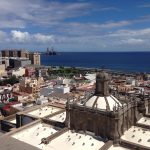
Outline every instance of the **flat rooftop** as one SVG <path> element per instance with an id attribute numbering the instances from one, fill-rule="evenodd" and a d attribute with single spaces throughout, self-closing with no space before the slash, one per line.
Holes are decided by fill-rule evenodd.
<path id="1" fill-rule="evenodd" d="M 63 109 L 56 107 L 48 105 L 49 106 L 45 106 L 29 112 L 27 114 L 40 118 L 42 118 L 46 116 L 50 115 Z"/>
<path id="2" fill-rule="evenodd" d="M 74 131 L 74 133 L 69 130 L 57 137 L 51 141 L 50 142 L 49 144 L 44 147 L 44 150 L 58 150 L 62 149 L 67 150 L 99 150 L 105 143 L 96 139 L 93 137 L 89 135 L 85 135 L 80 133 L 75 133 Z"/>
<path id="3" fill-rule="evenodd" d="M 48 118 L 48 119 L 59 122 L 63 123 L 65 121 L 66 117 L 66 112 L 65 111 L 63 112 L 58 114 Z"/>
<path id="4" fill-rule="evenodd" d="M 116 146 L 112 145 L 108 150 L 130 150 L 130 149 L 122 147 L 123 146 Z"/>
<path id="5" fill-rule="evenodd" d="M 11 137 L 3 135 L 3 136 L 0 137 L 0 150 L 39 150 L 39 149 L 33 146 L 20 141 Z"/>
<path id="6" fill-rule="evenodd" d="M 150 118 L 146 117 L 142 117 L 137 123 L 140 123 L 141 124 L 150 126 Z"/>
<path id="7" fill-rule="evenodd" d="M 131 142 L 135 144 L 138 144 L 142 146 L 146 146 L 150 148 L 150 130 L 148 129 L 143 128 L 134 126 L 132 126 L 129 130 L 125 131 L 124 135 L 120 138 L 126 141 Z"/>
<path id="8" fill-rule="evenodd" d="M 11 135 L 11 137 L 12 137 L 18 140 L 26 143 L 36 147 L 40 149 L 42 149 L 45 147 L 41 144 L 39 143 L 41 143 L 41 139 L 44 138 L 48 137 L 48 136 L 52 135 L 57 132 L 56 128 L 55 130 L 53 126 L 43 123 L 40 122 L 28 127 L 28 128 L 23 129 Z"/>

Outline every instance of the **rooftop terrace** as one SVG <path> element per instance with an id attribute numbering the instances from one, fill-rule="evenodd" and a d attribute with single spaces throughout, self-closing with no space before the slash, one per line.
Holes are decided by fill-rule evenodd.
<path id="1" fill-rule="evenodd" d="M 122 140 L 130 142 L 136 144 L 148 147 L 150 148 L 150 130 L 144 128 L 133 126 L 129 129 L 130 130 L 125 131 L 124 135 L 121 137 Z"/>
<path id="2" fill-rule="evenodd" d="M 67 150 L 99 150 L 105 143 L 101 141 L 100 141 L 93 137 L 89 135 L 85 135 L 80 133 L 73 132 L 69 130 L 70 131 L 68 131 L 64 133 L 52 140 L 49 144 L 45 146 L 44 150 L 58 150 L 62 149 Z"/>
<path id="3" fill-rule="evenodd" d="M 65 111 L 63 112 L 58 114 L 48 118 L 48 119 L 59 122 L 64 122 L 66 118 L 66 112 Z"/>
<path id="4" fill-rule="evenodd" d="M 150 118 L 146 117 L 142 117 L 137 123 L 145 125 L 150 126 Z"/>
<path id="5" fill-rule="evenodd" d="M 29 112 L 27 114 L 40 118 L 42 118 L 46 116 L 50 115 L 63 109 L 56 107 L 48 105 L 49 106 L 45 106 Z"/>
<path id="6" fill-rule="evenodd" d="M 53 126 L 43 123 L 37 123 L 31 126 L 13 134 L 10 136 L 18 140 L 22 141 L 38 148 L 43 149 L 44 147 L 41 143 L 41 139 L 44 138 L 48 137 L 48 136 L 52 135 L 57 132 L 56 128 L 55 130 Z"/>

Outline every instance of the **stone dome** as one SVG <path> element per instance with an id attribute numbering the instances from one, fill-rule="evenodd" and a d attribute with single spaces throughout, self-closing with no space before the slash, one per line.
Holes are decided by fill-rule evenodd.
<path id="1" fill-rule="evenodd" d="M 118 100 L 113 96 L 112 95 L 108 96 L 97 96 L 96 95 L 92 96 L 89 100 L 86 101 L 84 105 L 86 106 L 84 107 L 88 107 L 94 109 L 99 109 L 105 111 L 113 111 L 114 107 L 121 107 L 122 105 L 120 101 Z"/>
<path id="2" fill-rule="evenodd" d="M 108 84 L 109 78 L 108 74 L 105 72 L 103 71 L 99 73 L 96 76 L 96 85 L 95 94 L 83 104 L 85 105 L 83 106 L 88 107 L 94 109 L 98 109 L 106 111 L 113 111 L 115 107 L 118 108 L 116 107 L 121 107 L 122 105 L 120 101 L 116 99 L 113 95 L 110 95 L 109 90 Z"/>

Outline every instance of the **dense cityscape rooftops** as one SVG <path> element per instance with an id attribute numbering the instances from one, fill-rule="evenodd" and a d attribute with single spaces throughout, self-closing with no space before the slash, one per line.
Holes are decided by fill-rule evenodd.
<path id="1" fill-rule="evenodd" d="M 149 99 L 150 91 L 150 81 L 149 74 L 120 74 L 102 69 L 95 70 L 91 69 L 84 69 L 63 67 L 51 68 L 53 67 L 37 66 L 37 61 L 34 65 L 30 66 L 27 64 L 23 66 L 19 64 L 18 68 L 1 67 L 0 99 L 1 121 L 1 131 L 5 134 L 0 136 L 0 143 L 3 150 L 9 149 L 7 143 L 3 142 L 6 137 L 11 148 L 11 149 L 20 150 L 20 145 L 24 149 L 41 149 L 45 150 L 54 149 L 60 149 L 62 148 L 68 150 L 74 149 L 107 150 L 119 150 L 138 149 L 147 150 L 150 148 L 149 144 L 150 140 L 150 103 Z M 70 72 L 75 72 L 75 74 L 70 75 Z M 24 56 L 23 51 L 20 57 Z"/>

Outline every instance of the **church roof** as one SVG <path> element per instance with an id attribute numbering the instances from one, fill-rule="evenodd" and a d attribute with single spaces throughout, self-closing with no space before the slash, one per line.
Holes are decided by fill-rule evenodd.
<path id="1" fill-rule="evenodd" d="M 120 101 L 118 100 L 113 96 L 112 95 L 108 96 L 97 96 L 96 95 L 92 96 L 89 100 L 86 101 L 84 105 L 87 107 L 89 107 L 95 109 L 100 109 L 106 111 L 113 111 L 114 107 L 121 107 L 122 105 Z"/>
<path id="2" fill-rule="evenodd" d="M 102 71 L 102 72 L 97 73 L 96 78 L 96 85 L 95 94 L 83 104 L 85 105 L 83 106 L 88 107 L 94 109 L 99 109 L 105 111 L 112 111 L 122 106 L 121 102 L 113 96 L 111 94 L 110 96 L 108 84 L 109 78 L 108 74 L 106 72 Z"/>

